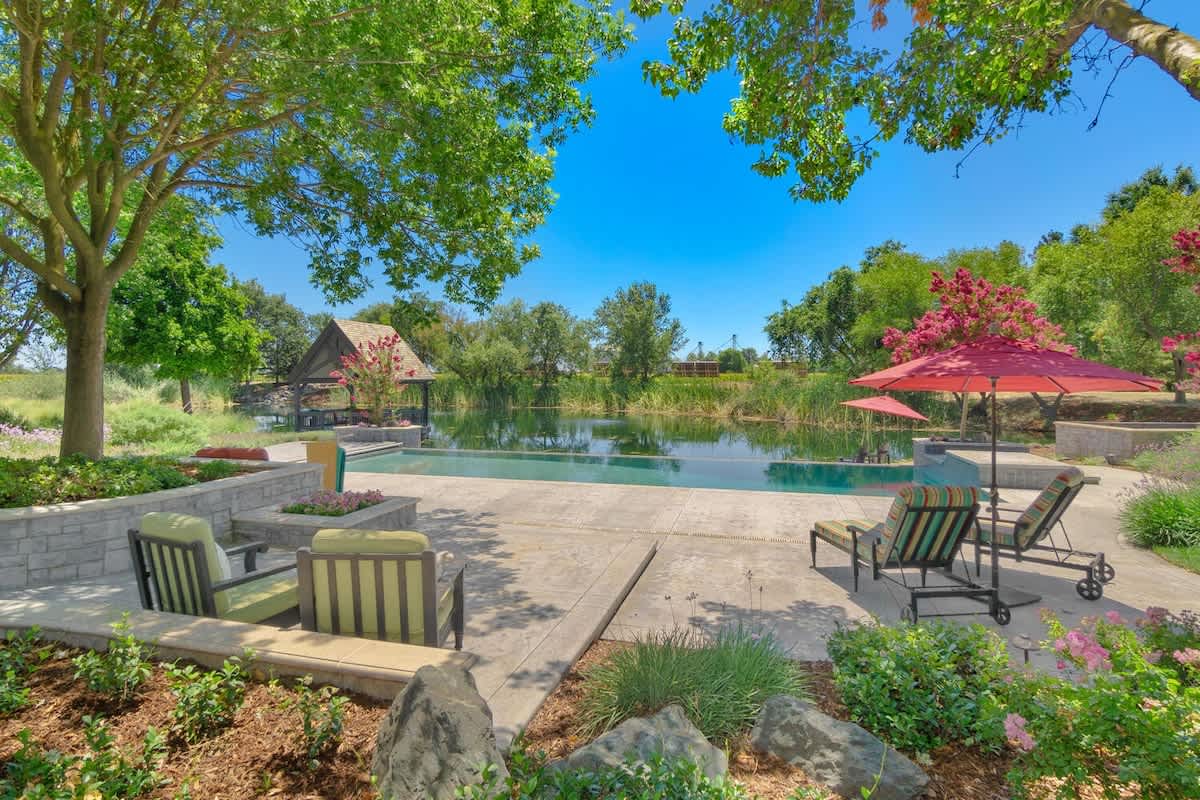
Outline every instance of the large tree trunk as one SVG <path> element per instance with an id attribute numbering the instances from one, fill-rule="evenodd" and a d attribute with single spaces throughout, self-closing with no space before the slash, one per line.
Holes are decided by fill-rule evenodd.
<path id="1" fill-rule="evenodd" d="M 67 334 L 63 431 L 60 447 L 60 456 L 81 454 L 91 458 L 100 458 L 103 452 L 103 373 L 105 349 L 105 329 L 109 292 L 102 289 L 84 289 L 82 302 L 72 305 L 63 321 Z"/>
<path id="2" fill-rule="evenodd" d="M 1076 41 L 1090 23 L 1104 32 L 1111 40 L 1128 46 L 1134 53 L 1148 58 L 1176 80 L 1194 99 L 1200 100 L 1200 40 L 1173 27 L 1153 20 L 1138 11 L 1126 0 L 1083 0 L 1069 28 L 1065 42 L 1068 46 Z"/>
<path id="3" fill-rule="evenodd" d="M 186 377 L 180 379 L 180 393 L 182 410 L 188 414 L 192 414 L 193 410 L 190 386 L 190 380 Z"/>

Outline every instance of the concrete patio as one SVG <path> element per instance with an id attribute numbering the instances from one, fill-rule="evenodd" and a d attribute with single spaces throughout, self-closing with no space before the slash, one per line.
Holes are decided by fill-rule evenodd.
<path id="1" fill-rule="evenodd" d="M 902 591 L 864 576 L 861 592 L 851 593 L 851 573 L 844 553 L 819 544 L 817 569 L 810 568 L 807 532 L 814 520 L 853 517 L 883 518 L 891 499 L 869 496 L 738 491 L 381 474 L 349 472 L 346 489 L 381 489 L 385 494 L 421 497 L 416 528 L 430 535 L 438 549 L 452 550 L 467 567 L 467 624 L 465 647 L 476 660 L 472 672 L 495 714 L 498 735 L 505 743 L 526 723 L 579 654 L 597 637 L 626 640 L 685 624 L 708 630 L 738 622 L 771 631 L 797 659 L 824 659 L 826 636 L 848 621 L 867 618 L 898 620 Z M 998 629 L 1007 639 L 1020 632 L 1041 639 L 1040 607 L 1054 608 L 1067 622 L 1113 609 L 1134 617 L 1150 604 L 1182 609 L 1200 597 L 1200 578 L 1122 542 L 1117 533 L 1118 496 L 1141 477 L 1135 472 L 1099 467 L 1086 470 L 1103 481 L 1083 491 L 1065 518 L 1077 547 L 1105 551 L 1118 571 L 1100 602 L 1081 600 L 1073 588 L 1081 573 L 1053 567 L 1002 562 L 1002 584 L 1044 595 L 1041 603 L 1015 609 L 1011 625 Z M 110 616 L 138 606 L 131 575 L 0 593 L 0 619 L 84 603 L 101 604 Z M 983 607 L 969 602 L 932 601 L 921 612 L 979 612 Z M 1034 493 L 1005 489 L 1004 501 L 1024 506 Z M 290 559 L 290 553 L 269 554 L 268 564 Z M 997 627 L 982 614 L 962 619 Z"/>

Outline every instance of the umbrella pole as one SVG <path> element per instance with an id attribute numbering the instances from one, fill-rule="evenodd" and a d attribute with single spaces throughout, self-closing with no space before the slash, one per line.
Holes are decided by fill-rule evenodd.
<path id="1" fill-rule="evenodd" d="M 989 501 L 991 516 L 991 584 L 996 593 L 992 597 L 991 610 L 994 618 L 997 611 L 999 583 L 998 569 L 999 565 L 999 556 L 996 541 L 998 514 L 998 480 L 997 469 L 998 425 L 997 402 L 997 387 L 998 377 L 992 375 L 990 379 L 991 387 L 992 434 L 991 451 L 991 472 Z"/>

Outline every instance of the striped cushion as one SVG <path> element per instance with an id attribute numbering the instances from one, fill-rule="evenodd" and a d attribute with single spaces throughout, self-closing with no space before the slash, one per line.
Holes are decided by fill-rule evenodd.
<path id="1" fill-rule="evenodd" d="M 1039 533 L 1053 525 L 1064 509 L 1059 507 L 1053 519 L 1047 519 L 1046 515 L 1054 508 L 1063 494 L 1079 486 L 1084 480 L 1084 473 L 1076 467 L 1071 467 L 1058 474 L 1037 497 L 1016 522 L 1017 536 L 1017 545 L 1022 548 L 1028 547 Z"/>
<path id="2" fill-rule="evenodd" d="M 1002 547 L 1015 547 L 1016 538 L 1014 532 L 1012 523 L 998 522 L 996 529 L 996 540 Z M 980 520 L 980 542 L 985 545 L 991 542 L 991 520 Z M 973 543 L 976 537 L 976 529 L 973 525 L 966 537 L 966 541 Z"/>
<path id="3" fill-rule="evenodd" d="M 814 528 L 819 537 L 847 552 L 851 549 L 853 540 L 849 528 L 853 526 L 866 533 L 859 533 L 858 550 L 859 557 L 867 561 L 871 561 L 871 551 L 872 543 L 878 542 L 884 529 L 882 524 L 863 519 L 850 519 L 846 520 L 826 521 L 815 522 Z M 875 545 L 877 557 L 882 558 L 884 546 L 880 543 Z"/>
<path id="4" fill-rule="evenodd" d="M 950 561 L 963 537 L 971 527 L 978 502 L 978 489 L 970 486 L 942 486 L 914 485 L 904 487 L 898 492 L 884 524 L 883 542 L 886 546 L 884 561 L 903 563 L 914 561 Z"/>

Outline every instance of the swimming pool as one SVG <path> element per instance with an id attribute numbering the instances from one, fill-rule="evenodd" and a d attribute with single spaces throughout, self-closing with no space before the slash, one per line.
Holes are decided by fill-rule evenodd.
<path id="1" fill-rule="evenodd" d="M 349 471 L 467 477 L 476 477 L 703 488 L 845 494 L 893 495 L 899 486 L 913 481 L 912 465 L 880 465 L 687 457 L 617 456 L 586 454 L 559 454 L 494 451 L 437 450 L 424 448 L 395 450 L 353 458 L 347 466 Z"/>

